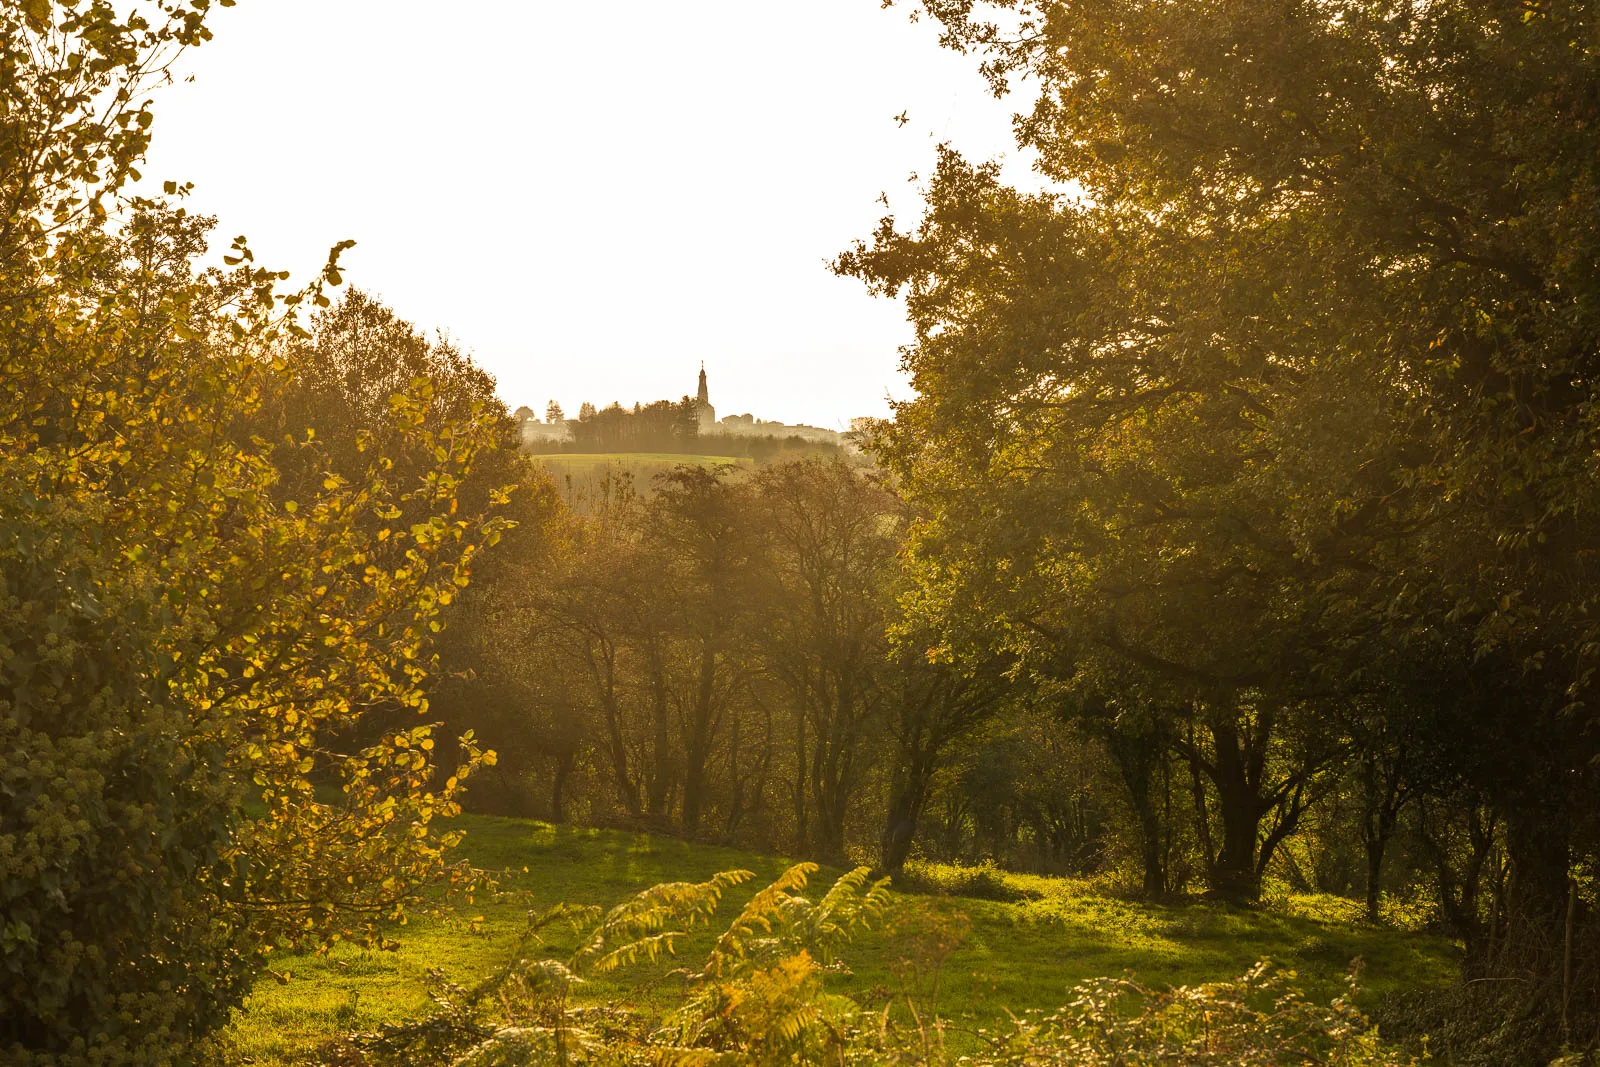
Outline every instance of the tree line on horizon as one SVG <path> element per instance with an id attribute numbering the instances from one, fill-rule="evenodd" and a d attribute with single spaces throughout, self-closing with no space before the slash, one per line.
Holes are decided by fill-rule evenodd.
<path id="1" fill-rule="evenodd" d="M 577 418 L 566 423 L 573 440 L 564 446 L 579 452 L 643 452 L 686 453 L 695 451 L 701 437 L 696 401 L 686 396 L 679 401 L 662 400 L 627 408 L 616 402 L 599 409 L 587 402 L 582 405 Z"/>
<path id="2" fill-rule="evenodd" d="M 523 446 L 535 454 L 614 454 L 637 453 L 727 456 L 766 462 L 785 456 L 792 458 L 804 455 L 841 455 L 841 446 L 830 442 L 809 441 L 796 435 L 704 433 L 700 425 L 698 400 L 685 396 L 679 401 L 660 400 L 627 408 L 617 401 L 601 409 L 585 401 L 576 419 L 564 419 L 560 406 L 552 400 L 547 408 L 547 423 L 563 422 L 570 436 L 564 440 L 536 440 Z"/>

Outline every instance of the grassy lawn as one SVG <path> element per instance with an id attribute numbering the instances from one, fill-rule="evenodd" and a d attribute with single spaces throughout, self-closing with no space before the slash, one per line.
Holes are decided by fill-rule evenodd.
<path id="1" fill-rule="evenodd" d="M 889 931 L 874 931 L 845 952 L 854 974 L 836 979 L 833 989 L 877 1006 L 911 980 L 897 960 L 916 956 L 907 927 L 953 926 L 965 935 L 940 966 L 937 1011 L 963 1025 L 985 1025 L 1012 1010 L 1059 1007 L 1069 986 L 1084 978 L 1130 972 L 1153 984 L 1187 984 L 1239 975 L 1258 959 L 1268 958 L 1296 972 L 1319 995 L 1330 996 L 1353 957 L 1365 959 L 1364 986 L 1374 997 L 1391 988 L 1448 982 L 1455 972 L 1454 948 L 1444 939 L 1364 927 L 1341 919 L 1348 910 L 1325 898 L 1293 898 L 1277 910 L 1247 912 L 1214 905 L 1146 906 L 1107 896 L 1076 880 L 1010 875 L 1003 878 L 1005 889 L 1026 898 L 1010 902 L 929 895 L 898 895 Z M 391 953 L 338 949 L 325 958 L 294 956 L 277 960 L 233 1025 L 232 1036 L 241 1053 L 258 1064 L 290 1064 L 341 1029 L 367 1028 L 427 1011 L 426 976 L 435 967 L 456 981 L 471 981 L 504 961 L 529 909 L 561 901 L 608 905 L 658 881 L 702 879 L 717 871 L 745 867 L 759 876 L 723 905 L 728 916 L 758 886 L 788 865 L 781 859 L 645 835 L 574 829 L 509 819 L 465 817 L 468 856 L 480 867 L 508 870 L 503 886 L 524 897 L 484 903 L 475 910 L 485 919 L 476 933 L 465 919 L 418 918 L 397 932 L 402 946 Z M 589 994 L 647 1010 L 671 1006 L 677 985 L 666 966 L 636 969 L 590 984 Z M 692 963 L 709 947 L 712 933 L 702 929 L 680 945 L 680 956 Z M 934 883 L 954 872 L 928 869 Z M 924 1002 L 933 982 L 921 979 Z"/>

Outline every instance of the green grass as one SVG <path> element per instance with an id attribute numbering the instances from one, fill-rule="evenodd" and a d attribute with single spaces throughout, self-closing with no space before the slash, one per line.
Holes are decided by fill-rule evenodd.
<path id="1" fill-rule="evenodd" d="M 554 453 L 550 454 L 533 454 L 532 458 L 546 466 L 558 477 L 569 474 L 575 476 L 596 474 L 608 468 L 632 470 L 637 480 L 645 476 L 641 472 L 657 473 L 681 465 L 710 466 L 724 464 L 742 467 L 753 467 L 753 460 L 746 457 L 707 456 L 687 454 L 656 453 Z"/>
<path id="2" fill-rule="evenodd" d="M 1003 875 L 1006 890 L 1027 898 L 1009 902 L 930 895 L 898 895 L 893 913 L 900 925 L 927 926 L 961 913 L 968 931 L 961 945 L 942 962 L 937 1011 L 966 1025 L 986 1025 L 1010 1010 L 1059 1007 L 1071 985 L 1085 978 L 1129 972 L 1152 984 L 1189 984 L 1238 975 L 1262 957 L 1294 970 L 1317 995 L 1330 996 L 1353 957 L 1365 959 L 1364 985 L 1373 997 L 1395 988 L 1448 983 L 1455 974 L 1455 949 L 1441 938 L 1359 926 L 1333 917 L 1344 910 L 1325 898 L 1293 898 L 1277 910 L 1245 911 L 1215 905 L 1147 906 L 1110 896 L 1079 880 Z M 782 859 L 646 835 L 574 829 L 511 819 L 464 817 L 467 856 L 480 867 L 508 870 L 503 886 L 521 897 L 481 904 L 482 930 L 474 932 L 466 918 L 419 918 L 399 930 L 399 950 L 374 953 L 339 947 L 326 957 L 294 956 L 277 960 L 236 1020 L 230 1035 L 241 1053 L 257 1064 L 290 1064 L 342 1029 L 367 1029 L 427 1011 L 426 976 L 435 967 L 457 982 L 477 978 L 504 961 L 529 909 L 558 902 L 609 905 L 656 881 L 702 879 L 719 870 L 748 868 L 767 880 L 789 865 Z M 854 973 L 834 980 L 834 990 L 877 1006 L 905 985 L 896 961 L 909 953 L 905 932 L 875 931 L 845 951 Z M 587 993 L 648 1011 L 669 1007 L 678 988 L 667 967 L 642 967 L 591 983 Z M 703 930 L 680 945 L 680 957 L 693 962 L 709 947 L 712 932 Z M 923 875 L 935 884 L 955 876 L 950 869 L 924 868 Z M 755 888 L 751 884 L 724 904 L 729 915 Z"/>
<path id="3" fill-rule="evenodd" d="M 609 474 L 627 472 L 631 477 L 635 491 L 644 496 L 653 494 L 655 477 L 681 465 L 708 467 L 725 464 L 747 470 L 754 468 L 754 461 L 746 457 L 735 457 L 661 453 L 606 453 L 600 454 L 559 453 L 555 454 L 535 454 L 531 457 L 548 469 L 570 506 L 585 512 L 591 501 L 600 497 L 603 479 Z"/>

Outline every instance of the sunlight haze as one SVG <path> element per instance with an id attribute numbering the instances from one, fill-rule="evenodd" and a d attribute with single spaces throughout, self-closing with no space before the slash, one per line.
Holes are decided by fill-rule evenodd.
<path id="1" fill-rule="evenodd" d="M 933 26 L 871 0 L 814 0 L 804 5 L 705 0 L 673 5 L 631 0 L 616 4 L 473 2 L 443 6 L 404 0 L 249 0 L 217 14 L 215 41 L 179 60 L 179 84 L 161 93 L 147 182 L 193 181 L 192 209 L 219 217 L 214 253 L 236 234 L 248 234 L 258 262 L 305 277 L 340 238 L 359 242 L 345 258 L 347 282 L 375 293 L 422 329 L 446 331 L 497 377 L 504 401 L 542 411 L 552 397 L 574 415 L 580 402 L 647 401 L 691 394 L 704 359 L 717 411 L 840 428 L 851 416 L 886 414 L 885 396 L 907 394 L 896 350 L 910 338 L 899 303 L 870 298 L 858 282 L 832 277 L 825 263 L 884 215 L 883 192 L 904 225 L 918 217 L 917 175 L 931 169 L 936 143 L 947 139 L 975 159 L 1010 155 L 1008 178 L 1029 181 L 1010 141 L 1011 102 L 991 98 L 973 60 L 937 48 Z"/>

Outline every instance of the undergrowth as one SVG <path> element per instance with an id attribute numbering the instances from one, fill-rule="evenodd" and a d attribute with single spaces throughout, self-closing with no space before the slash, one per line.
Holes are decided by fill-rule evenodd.
<path id="1" fill-rule="evenodd" d="M 494 973 L 468 989 L 442 982 L 435 991 L 436 1010 L 421 1020 L 341 1037 L 321 1050 L 327 1067 L 505 1067 L 548 1063 L 662 1067 L 753 1067 L 896 1064 L 1014 1067 L 1050 1064 L 1099 1067 L 1158 1062 L 1176 1067 L 1406 1067 L 1416 1061 L 1382 1043 L 1355 1005 L 1353 972 L 1347 993 L 1322 1006 L 1294 986 L 1295 975 L 1261 963 L 1232 981 L 1166 990 L 1144 986 L 1128 978 L 1102 978 L 1080 984 L 1057 1012 L 1015 1015 L 999 1030 L 977 1032 L 975 1050 L 957 1053 L 948 1040 L 949 1024 L 935 1010 L 937 980 L 874 1012 L 826 988 L 827 975 L 844 970 L 838 953 L 855 935 L 881 920 L 891 904 L 886 881 L 870 882 L 866 867 L 845 874 L 816 902 L 803 894 L 816 865 L 799 863 L 752 896 L 697 966 L 676 971 L 684 984 L 680 1008 L 655 1021 L 616 1004 L 575 1006 L 570 995 L 586 976 L 672 953 L 689 928 L 710 921 L 725 891 L 753 877 L 750 871 L 721 872 L 705 882 L 657 884 L 607 911 L 561 905 L 531 914 L 517 952 Z M 559 956 L 541 954 L 545 929 L 567 922 L 580 931 L 577 950 Z M 949 947 L 962 931 L 937 927 L 922 931 L 932 956 Z"/>
<path id="2" fill-rule="evenodd" d="M 917 894 L 893 893 L 886 922 L 858 930 L 845 967 L 828 972 L 828 991 L 870 1011 L 903 1015 L 907 997 L 946 1020 L 946 1039 L 956 1053 L 977 1051 L 977 1031 L 995 1032 L 1008 1025 L 1009 1013 L 1055 1012 L 1082 982 L 1131 974 L 1152 987 L 1200 986 L 1244 974 L 1256 960 L 1268 959 L 1297 974 L 1295 984 L 1320 1003 L 1345 993 L 1344 972 L 1358 956 L 1366 962 L 1359 1005 L 1369 1012 L 1395 990 L 1448 987 L 1458 974 L 1454 947 L 1443 938 L 1345 923 L 1310 898 L 1295 898 L 1295 911 L 1249 911 L 1202 903 L 1149 906 L 1082 880 L 1000 873 L 991 875 L 1024 891 L 1012 900 L 960 897 L 933 883 Z M 415 1022 L 434 1012 L 443 987 L 469 990 L 515 957 L 528 957 L 537 947 L 520 947 L 531 910 L 544 912 L 559 902 L 604 908 L 662 881 L 704 882 L 721 870 L 755 871 L 755 881 L 728 888 L 713 924 L 692 927 L 675 944 L 678 956 L 583 974 L 568 1003 L 602 1034 L 659 1022 L 679 1006 L 684 992 L 682 961 L 702 959 L 752 890 L 782 875 L 792 864 L 774 857 L 650 835 L 560 827 L 516 819 L 462 817 L 467 859 L 497 873 L 506 893 L 454 915 L 416 918 L 393 931 L 398 946 L 382 953 L 341 946 L 326 955 L 277 955 L 227 1035 L 238 1056 L 260 1067 L 304 1064 L 336 1034 Z M 579 932 L 564 918 L 539 930 L 548 957 L 567 958 L 579 947 Z M 825 888 L 838 874 L 824 869 L 810 878 Z"/>

